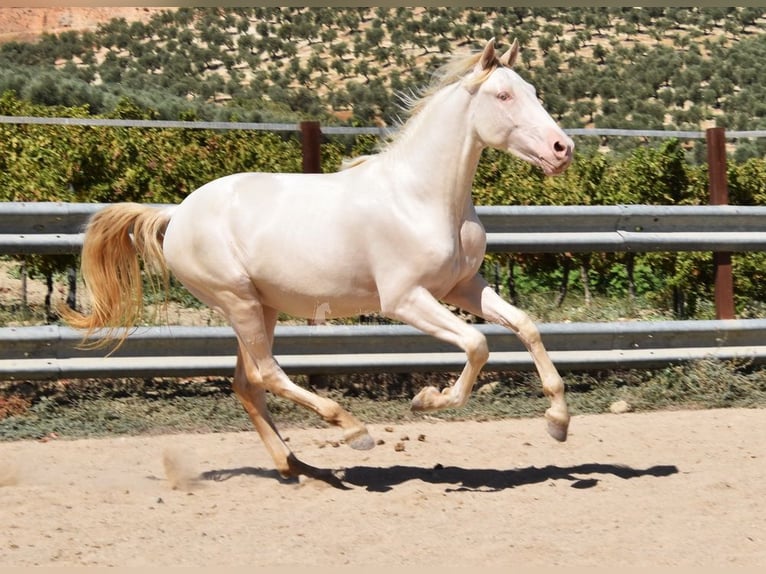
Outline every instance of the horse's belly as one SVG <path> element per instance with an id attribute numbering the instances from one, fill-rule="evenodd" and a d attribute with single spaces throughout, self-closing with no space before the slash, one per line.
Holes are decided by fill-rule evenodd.
<path id="1" fill-rule="evenodd" d="M 301 288 L 297 289 L 292 286 L 275 285 L 254 280 L 255 285 L 259 292 L 263 304 L 281 311 L 292 316 L 310 319 L 321 322 L 336 318 L 353 316 L 378 311 L 380 307 L 378 296 L 375 292 L 358 289 L 341 292 L 328 293 L 316 288 Z"/>
<path id="2" fill-rule="evenodd" d="M 254 233 L 246 250 L 248 260 L 243 262 L 247 272 L 265 304 L 295 316 L 313 318 L 322 313 L 334 317 L 347 316 L 376 310 L 379 305 L 376 283 L 364 251 L 352 241 L 333 241 L 321 233 L 307 230 L 302 234 L 261 235 Z"/>

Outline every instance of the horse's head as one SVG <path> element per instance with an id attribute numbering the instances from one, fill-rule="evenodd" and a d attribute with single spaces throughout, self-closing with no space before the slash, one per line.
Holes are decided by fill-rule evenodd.
<path id="1" fill-rule="evenodd" d="M 537 98 L 535 88 L 523 79 L 511 68 L 518 54 L 519 48 L 516 40 L 506 54 L 497 57 L 493 39 L 488 42 L 474 68 L 464 79 L 464 85 L 473 95 L 471 109 L 475 132 L 481 141 L 487 146 L 507 151 L 535 165 L 539 165 L 547 175 L 560 174 L 571 164 L 574 144 L 550 116 Z"/>

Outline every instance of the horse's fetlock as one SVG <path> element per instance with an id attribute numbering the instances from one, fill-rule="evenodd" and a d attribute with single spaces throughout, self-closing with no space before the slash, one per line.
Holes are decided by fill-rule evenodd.
<path id="1" fill-rule="evenodd" d="M 549 398 L 551 398 L 563 396 L 565 390 L 565 386 L 563 380 L 559 377 L 548 381 L 544 381 L 542 385 L 544 395 Z"/>

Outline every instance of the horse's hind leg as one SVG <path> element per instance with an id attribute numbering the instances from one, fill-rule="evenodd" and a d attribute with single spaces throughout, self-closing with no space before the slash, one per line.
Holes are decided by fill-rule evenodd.
<path id="1" fill-rule="evenodd" d="M 361 450 L 369 449 L 374 446 L 374 442 L 364 425 L 352 415 L 331 399 L 319 396 L 298 386 L 289 379 L 272 355 L 273 334 L 277 316 L 276 310 L 263 307 L 254 296 L 251 300 L 238 298 L 226 307 L 227 315 L 239 337 L 243 354 L 247 355 L 264 388 L 281 397 L 292 401 L 315 412 L 326 421 L 343 429 L 345 442 L 353 448 Z"/>
<path id="2" fill-rule="evenodd" d="M 332 482 L 340 482 L 330 471 L 314 467 L 300 461 L 292 452 L 280 435 L 268 412 L 266 401 L 266 392 L 256 365 L 252 361 L 247 352 L 239 345 L 233 385 L 233 389 L 243 405 L 272 458 L 278 472 L 285 477 L 297 477 L 301 475 L 328 480 Z"/>
<path id="3" fill-rule="evenodd" d="M 287 477 L 300 475 L 304 464 L 300 463 L 279 434 L 268 412 L 264 388 L 256 366 L 252 363 L 247 352 L 242 352 L 241 343 L 237 353 L 237 359 L 233 383 L 233 389 L 249 416 L 274 462 L 276 468 L 281 475 Z"/>

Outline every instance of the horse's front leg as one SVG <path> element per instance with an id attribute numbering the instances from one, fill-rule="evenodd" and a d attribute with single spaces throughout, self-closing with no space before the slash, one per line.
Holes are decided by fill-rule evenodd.
<path id="1" fill-rule="evenodd" d="M 481 369 L 486 362 L 489 354 L 485 336 L 480 332 L 457 317 L 435 299 L 431 293 L 423 288 L 417 288 L 393 301 L 388 301 L 381 311 L 388 316 L 407 323 L 430 335 L 457 346 L 466 353 L 467 362 L 460 376 L 454 385 L 446 388 L 440 392 L 436 387 L 430 386 L 424 388 L 412 399 L 412 409 L 418 411 L 427 411 L 458 407 L 464 405 L 468 398 Z"/>
<path id="2" fill-rule="evenodd" d="M 444 301 L 455 305 L 468 312 L 482 317 L 489 322 L 502 325 L 516 333 L 531 355 L 542 382 L 543 393 L 551 400 L 551 405 L 545 415 L 548 422 L 548 432 L 556 439 L 560 441 L 566 440 L 570 417 L 565 397 L 565 389 L 563 381 L 545 349 L 538 328 L 526 313 L 503 300 L 487 283 L 482 277 L 477 275 L 471 279 L 459 284 L 445 297 Z"/>

